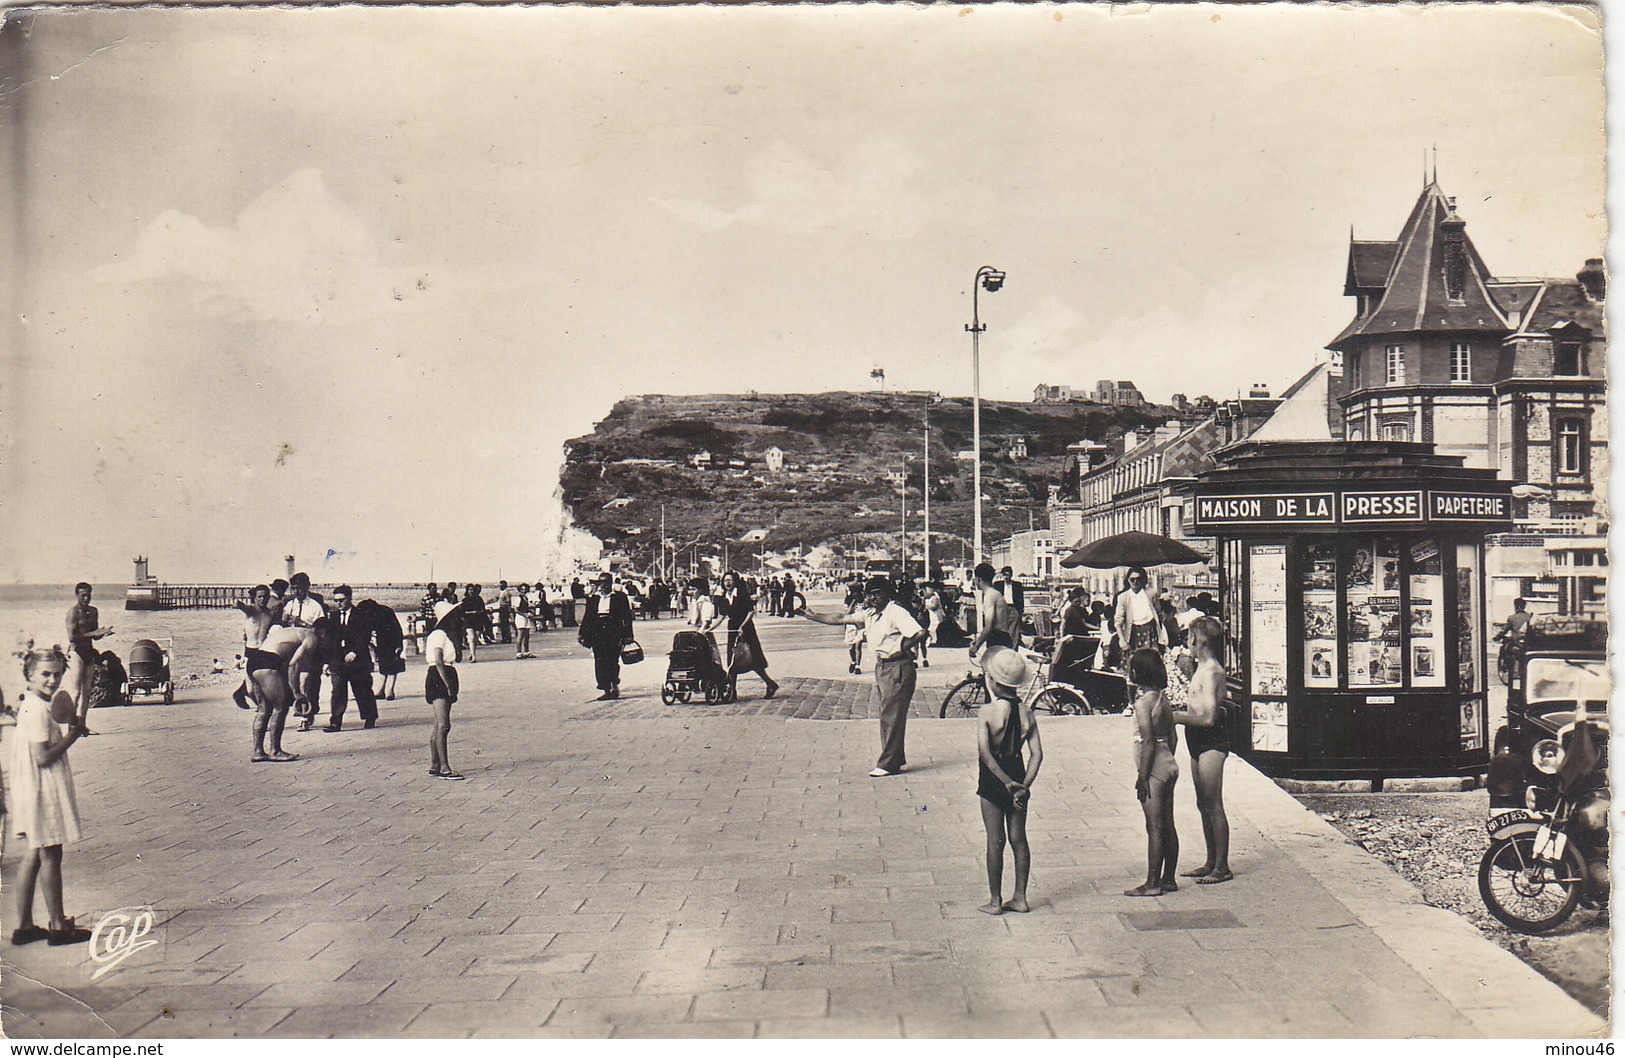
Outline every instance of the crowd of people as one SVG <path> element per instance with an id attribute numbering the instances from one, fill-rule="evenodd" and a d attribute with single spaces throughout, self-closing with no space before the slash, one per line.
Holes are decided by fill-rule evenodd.
<path id="1" fill-rule="evenodd" d="M 1099 643 L 1085 663 L 1103 670 L 1122 665 L 1130 696 L 1137 795 L 1145 816 L 1148 867 L 1146 881 L 1123 892 L 1128 897 L 1158 897 L 1178 890 L 1181 876 L 1209 886 L 1231 880 L 1228 821 L 1222 804 L 1223 776 L 1234 722 L 1222 660 L 1223 634 L 1212 596 L 1194 595 L 1176 612 L 1167 597 L 1150 595 L 1146 570 L 1133 568 L 1113 604 L 1091 602 L 1085 589 L 1075 586 L 1053 615 L 1056 664 L 1064 657 L 1068 644 Z M 1022 694 L 1031 679 L 1023 635 L 1032 625 L 1025 614 L 1025 593 L 1009 573 L 984 563 L 974 569 L 963 609 L 975 617 L 967 654 L 982 670 L 989 697 L 977 716 L 978 793 L 987 840 L 986 861 L 990 900 L 979 908 L 985 913 L 1026 912 L 1031 855 L 1025 826 L 1032 788 L 1044 758 L 1031 696 Z M 880 706 L 881 754 L 870 777 L 883 778 L 906 771 L 906 722 L 918 665 L 924 665 L 925 647 L 957 619 L 938 585 L 906 586 L 878 577 L 850 593 L 845 613 L 805 613 L 819 624 L 846 626 L 851 672 L 857 672 L 865 645 L 873 655 Z M 1206 852 L 1203 864 L 1178 873 L 1179 843 L 1173 816 L 1179 726 L 1184 728 Z M 1014 891 L 1008 900 L 1002 896 L 1006 847 L 1013 855 Z"/>
<path id="2" fill-rule="evenodd" d="M 622 581 L 605 571 L 584 582 L 498 584 L 488 601 L 481 584 L 429 584 L 405 630 L 394 611 L 339 585 L 324 599 L 303 572 L 254 587 L 236 606 L 242 616 L 241 684 L 231 697 L 253 715 L 251 763 L 286 763 L 300 759 L 282 745 L 290 712 L 304 732 L 318 719 L 322 679 L 329 680 L 327 733 L 342 733 L 352 697 L 364 731 L 377 725 L 379 700 L 393 700 L 408 636 L 418 640 L 426 667 L 424 696 L 431 709 L 429 775 L 459 781 L 448 754 L 451 713 L 460 691 L 456 663 L 477 661 L 479 647 L 512 643 L 516 658 L 531 658 L 532 633 L 575 627 L 579 644 L 592 652 L 600 701 L 619 698 L 621 664 L 636 659 L 634 620 L 677 614 L 704 637 L 734 696 L 740 675 L 758 675 L 768 700 L 778 693 L 756 625 L 757 617 L 804 618 L 845 627 L 850 673 L 862 673 L 867 651 L 880 697 L 881 750 L 871 777 L 882 778 L 906 771 L 906 721 L 919 667 L 929 666 L 928 648 L 964 647 L 983 670 L 990 697 L 977 726 L 978 789 L 986 832 L 990 914 L 1026 911 L 1030 861 L 1025 817 L 1043 756 L 1036 718 L 1022 691 L 1031 674 L 1019 648 L 1034 624 L 1025 611 L 1025 590 L 1010 572 L 981 564 L 963 585 L 882 577 L 847 580 L 843 612 L 811 612 L 793 574 L 757 579 L 728 570 L 716 579 Z M 1135 725 L 1136 793 L 1144 807 L 1148 840 L 1148 877 L 1125 895 L 1156 896 L 1177 890 L 1178 839 L 1173 827 L 1176 727 L 1184 726 L 1208 854 L 1202 866 L 1183 874 L 1207 885 L 1232 878 L 1222 794 L 1223 767 L 1230 749 L 1220 628 L 1211 596 L 1192 596 L 1182 611 L 1147 590 L 1145 570 L 1133 570 L 1111 606 L 1075 587 L 1053 614 L 1057 663 L 1067 642 L 1092 636 L 1102 644 L 1089 664 L 1125 667 Z M 87 734 L 99 640 L 113 632 L 101 626 L 90 585 L 81 583 L 66 620 L 68 648 L 28 649 L 22 657 L 26 689 L 20 708 L 0 714 L 0 724 L 12 728 L 8 789 L 0 789 L 0 811 L 9 812 L 9 831 L 28 843 L 19 875 L 13 943 L 81 944 L 90 935 L 63 913 L 62 849 L 81 835 L 68 751 Z M 1001 896 L 1005 847 L 1014 853 L 1015 888 L 1010 900 Z M 35 924 L 32 905 L 42 888 L 48 925 Z M 842 582 L 826 577 L 818 587 L 840 589 Z"/>

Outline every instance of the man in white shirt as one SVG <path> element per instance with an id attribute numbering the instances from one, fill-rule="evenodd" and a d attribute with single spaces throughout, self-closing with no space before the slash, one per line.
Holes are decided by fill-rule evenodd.
<path id="1" fill-rule="evenodd" d="M 829 625 L 855 625 L 864 628 L 866 640 L 875 659 L 875 678 L 880 697 L 881 751 L 876 767 L 868 775 L 876 778 L 895 775 L 906 769 L 905 736 L 907 716 L 916 682 L 915 651 L 925 638 L 926 632 L 906 609 L 895 603 L 892 582 L 883 578 L 873 578 L 866 587 L 864 605 L 849 614 L 829 614 L 806 611 L 805 616 L 818 623 Z"/>
<path id="2" fill-rule="evenodd" d="M 326 616 L 326 608 L 318 598 L 310 593 L 310 579 L 305 572 L 297 572 L 289 579 L 289 587 L 292 593 L 283 603 L 281 613 L 281 625 L 291 628 L 313 628 L 318 620 Z M 319 706 L 322 667 L 318 664 L 309 666 L 301 683 L 293 686 L 295 714 L 301 718 L 300 730 L 309 731 Z"/>

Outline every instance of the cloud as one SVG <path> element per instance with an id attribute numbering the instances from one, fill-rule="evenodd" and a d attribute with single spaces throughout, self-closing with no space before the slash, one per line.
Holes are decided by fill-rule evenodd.
<path id="1" fill-rule="evenodd" d="M 427 291 L 423 270 L 382 263 L 376 242 L 355 212 L 327 189 L 319 170 L 302 168 L 257 197 L 238 215 L 235 227 L 211 228 L 195 217 L 173 209 L 162 212 L 139 233 L 133 253 L 123 260 L 89 270 L 88 277 L 95 282 L 125 284 L 162 280 L 180 280 L 188 287 L 196 311 L 209 316 L 270 321 L 302 321 L 369 318 L 425 302 Z"/>
<path id="2" fill-rule="evenodd" d="M 1044 353 L 1073 347 L 1076 343 L 1076 333 L 1083 320 L 1082 312 L 1052 296 L 1046 296 L 1030 311 L 1006 328 L 1006 335 L 1003 340 L 1009 349 L 1026 353 Z"/>
<path id="3" fill-rule="evenodd" d="M 704 231 L 718 231 L 731 226 L 758 227 L 802 236 L 837 227 L 888 240 L 910 239 L 931 219 L 954 207 L 955 194 L 920 186 L 930 171 L 924 159 L 898 138 L 871 138 L 825 163 L 780 142 L 750 158 L 744 167 L 745 201 L 731 209 L 691 199 L 656 200 L 677 220 Z"/>

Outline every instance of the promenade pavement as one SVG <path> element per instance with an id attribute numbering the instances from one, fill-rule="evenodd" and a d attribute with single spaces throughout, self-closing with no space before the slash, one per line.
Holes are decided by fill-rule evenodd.
<path id="1" fill-rule="evenodd" d="M 299 763 L 249 765 L 248 720 L 218 688 L 174 705 L 105 710 L 71 756 L 89 837 L 64 856 L 68 911 L 90 927 L 115 910 L 152 907 L 154 926 L 120 961 L 105 926 L 99 962 L 85 946 L 0 948 L 4 1030 L 10 1038 L 191 1037 L 1574 1037 L 1606 1033 L 1607 1024 L 1449 912 L 1425 906 L 1416 890 L 1239 760 L 1226 777 L 1237 879 L 1144 901 L 1119 895 L 1143 875 L 1145 844 L 1123 717 L 1045 718 L 1045 763 L 1032 800 L 1033 913 L 987 917 L 972 721 L 930 717 L 946 682 L 964 673 L 963 651 L 937 652 L 923 676 L 908 734 L 909 772 L 870 780 L 879 738 L 873 716 L 871 676 L 848 677 L 838 631 L 802 621 L 763 619 L 763 639 L 784 692 L 769 703 L 749 676 L 736 706 L 662 706 L 657 695 L 673 622 L 639 626 L 650 660 L 627 670 L 622 701 L 592 704 L 592 663 L 567 632 L 537 637 L 538 660 L 509 661 L 512 648 L 490 648 L 463 673 L 450 750 L 466 783 L 427 776 L 428 716 L 415 663 L 375 729 L 288 736 Z M 1187 866 L 1200 861 L 1202 837 L 1188 782 L 1180 782 L 1177 816 Z"/>

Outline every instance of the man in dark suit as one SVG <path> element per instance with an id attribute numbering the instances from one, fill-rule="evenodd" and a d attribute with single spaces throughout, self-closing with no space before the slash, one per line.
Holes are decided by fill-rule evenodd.
<path id="1" fill-rule="evenodd" d="M 350 692 L 354 692 L 364 729 L 374 728 L 377 717 L 376 700 L 372 689 L 371 626 L 352 606 L 352 589 L 347 585 L 341 585 L 333 590 L 335 612 L 330 618 L 328 663 L 331 675 L 330 723 L 322 729 L 327 732 L 340 732 Z"/>
<path id="2" fill-rule="evenodd" d="M 998 578 L 994 585 L 1005 598 L 1007 603 L 1017 612 L 1018 616 L 1024 615 L 1024 586 L 1013 578 L 1013 568 L 1005 565 L 999 572 Z"/>
<path id="3" fill-rule="evenodd" d="M 616 700 L 619 696 L 621 647 L 633 639 L 633 616 L 629 600 L 625 593 L 614 590 L 612 574 L 603 571 L 596 579 L 594 593 L 585 600 L 585 611 L 581 619 L 578 635 L 579 642 L 594 652 L 597 685 L 602 692 L 597 701 Z"/>

